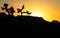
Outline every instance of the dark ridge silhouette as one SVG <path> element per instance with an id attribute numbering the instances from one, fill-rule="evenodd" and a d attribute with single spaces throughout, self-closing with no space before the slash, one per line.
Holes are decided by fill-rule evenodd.
<path id="1" fill-rule="evenodd" d="M 5 16 L 7 15 L 3 12 L 0 12 L 0 17 Z"/>
<path id="2" fill-rule="evenodd" d="M 3 26 L 9 26 L 9 28 L 8 29 L 11 28 L 11 26 L 16 26 L 16 38 L 20 37 L 20 35 L 31 35 L 32 37 L 33 35 L 35 36 L 35 35 L 40 35 L 40 38 L 41 36 L 45 36 L 46 37 L 48 36 L 48 37 L 56 37 L 56 33 L 60 31 L 60 23 L 59 24 L 55 24 L 55 23 L 49 22 L 43 19 L 42 17 L 22 16 L 22 18 L 20 16 L 17 16 L 17 17 L 11 16 L 11 15 L 9 15 L 8 16 L 4 14 L 2 14 L 0 15 L 0 23 L 1 23 L 1 25 L 3 25 Z M 4 27 L 7 28 L 7 27 Z M 2 15 L 2 16 L 1 15 Z M 12 28 L 13 28 L 13 27 Z"/>
<path id="3" fill-rule="evenodd" d="M 56 38 L 57 33 L 59 33 L 60 32 L 60 23 L 57 22 L 56 21 L 49 22 L 45 20 L 42 17 L 22 16 L 22 13 L 21 16 L 14 17 L 13 15 L 7 15 L 4 12 L 3 13 L 2 12 L 0 13 L 0 25 L 2 26 L 1 28 L 4 28 L 3 30 L 5 29 L 5 31 L 8 30 L 10 32 L 12 30 L 13 31 L 14 29 L 17 30 L 15 31 L 16 32 L 16 38 L 20 38 L 20 36 L 26 35 L 26 36 L 36 36 L 39 35 L 39 37 L 50 37 L 51 38 L 52 37 L 52 38 Z M 6 10 L 7 11 L 7 10 L 9 11 L 9 13 L 12 13 L 13 14 L 14 13 L 14 10 L 12 6 L 10 12 L 7 7 L 8 6 L 8 4 L 4 4 L 4 7 L 2 7 L 2 10 Z M 27 14 L 32 14 L 28 12 L 28 11 L 26 12 Z M 21 12 L 19 8 L 18 12 Z M 15 26 L 16 26 L 16 29 L 15 29 Z M 22 8 L 24 8 L 24 6 Z M 7 26 L 9 26 L 7 27 Z M 24 12 L 25 13 L 25 12 Z M 59 35 L 59 34 L 58 35 Z"/>
<path id="4" fill-rule="evenodd" d="M 55 20 L 53 20 L 52 23 L 59 24 L 60 22 L 59 22 Z"/>

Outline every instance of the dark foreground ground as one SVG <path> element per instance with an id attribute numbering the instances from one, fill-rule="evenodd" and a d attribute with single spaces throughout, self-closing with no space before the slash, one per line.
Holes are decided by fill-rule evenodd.
<path id="1" fill-rule="evenodd" d="M 22 16 L 21 18 L 19 15 L 18 17 L 13 17 L 13 16 L 7 16 L 3 14 L 1 15 L 0 15 L 0 24 L 2 26 L 2 28 L 4 31 L 10 32 L 10 31 L 13 32 L 14 34 L 16 34 L 16 38 L 20 38 L 22 36 L 24 37 L 24 36 L 28 36 L 30 37 L 33 36 L 36 37 L 36 36 L 42 37 L 43 38 L 43 37 L 48 37 L 48 38 L 57 38 L 57 36 L 59 36 L 60 35 L 59 32 L 60 32 L 60 23 L 53 23 L 53 22 L 48 22 L 48 21 L 46 21 L 42 17 Z M 15 31 L 13 32 L 13 30 Z M 11 35 L 13 35 L 11 34 Z M 14 33 L 15 32 L 15 33 Z M 59 35 L 58 34 L 59 34 Z"/>

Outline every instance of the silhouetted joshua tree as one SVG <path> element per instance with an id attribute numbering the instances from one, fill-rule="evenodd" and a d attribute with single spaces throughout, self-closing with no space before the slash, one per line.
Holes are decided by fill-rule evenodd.
<path id="1" fill-rule="evenodd" d="M 19 8 L 17 9 L 19 14 L 20 11 L 22 17 L 23 14 L 22 11 L 24 8 L 24 4 L 20 10 Z"/>
<path id="2" fill-rule="evenodd" d="M 24 4 L 22 7 L 22 9 L 17 8 L 19 9 L 17 9 L 19 14 L 20 11 L 22 17 L 23 15 L 23 13 L 27 13 L 29 17 L 29 14 L 32 14 L 28 12 L 30 11 L 22 12 L 24 8 Z"/>
<path id="3" fill-rule="evenodd" d="M 12 16 L 14 12 L 15 12 L 13 7 L 11 6 L 12 7 L 8 9 L 11 14 Z"/>
<path id="4" fill-rule="evenodd" d="M 8 8 L 8 3 L 7 5 L 5 2 L 4 7 L 2 7 L 2 11 L 3 10 Z"/>
<path id="5" fill-rule="evenodd" d="M 6 11 L 6 13 L 7 11 L 9 15 L 10 13 L 9 14 L 8 4 L 5 3 L 3 7 L 1 7 L 1 9 Z"/>
<path id="6" fill-rule="evenodd" d="M 9 9 L 8 6 L 9 5 L 5 3 L 3 6 L 2 8 L 1 6 L 1 9 L 6 11 L 9 15 L 13 15 L 13 14 L 15 11 L 12 5 Z M 28 15 L 32 13 L 29 13 L 29 11 L 23 12 L 24 6 L 24 4 L 21 9 L 18 8 L 17 10 L 19 14 L 20 11 L 22 17 L 23 15 L 23 13 L 27 13 Z"/>
<path id="7" fill-rule="evenodd" d="M 0 8 L 3 10 L 5 10 L 10 16 L 10 12 L 12 16 L 14 12 L 15 12 L 13 7 L 11 5 L 11 8 L 8 8 L 8 4 L 5 3 L 3 7 Z"/>

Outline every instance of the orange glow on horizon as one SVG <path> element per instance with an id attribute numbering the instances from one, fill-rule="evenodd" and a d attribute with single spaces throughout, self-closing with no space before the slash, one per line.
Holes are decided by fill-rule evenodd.
<path id="1" fill-rule="evenodd" d="M 46 20 L 49 21 L 56 20 L 60 21 L 60 1 L 58 0 L 43 0 L 45 1 L 41 0 L 12 0 L 4 1 L 0 0 L 1 1 L 2 1 L 0 4 L 1 4 L 0 7 L 2 6 L 2 2 L 4 2 L 5 4 L 5 2 L 9 4 L 9 8 L 11 6 L 13 6 L 16 12 L 12 15 L 16 16 L 21 14 L 19 13 L 17 13 L 17 8 L 21 8 L 23 4 L 25 7 L 23 11 L 29 10 L 28 11 L 33 13 L 29 16 L 33 16 L 42 17 Z M 1 10 L 1 9 L 0 8 L 0 10 Z M 26 14 L 25 13 L 25 15 L 26 15 Z"/>

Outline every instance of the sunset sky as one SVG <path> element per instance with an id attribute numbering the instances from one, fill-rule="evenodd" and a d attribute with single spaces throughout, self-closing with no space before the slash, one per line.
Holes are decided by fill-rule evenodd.
<path id="1" fill-rule="evenodd" d="M 31 16 L 35 16 L 42 17 L 46 20 L 49 21 L 56 20 L 60 21 L 60 0 L 0 0 L 0 8 L 3 6 L 4 3 L 8 3 L 10 8 L 10 6 L 13 6 L 15 9 L 16 10 L 18 9 L 16 8 L 21 8 L 23 4 L 24 6 L 25 4 L 25 9 L 23 11 L 29 10 L 28 11 L 32 12 Z M 16 16 L 17 15 L 17 11 L 16 11 L 14 15 Z M 1 9 L 0 10 L 1 12 L 2 10 Z"/>

